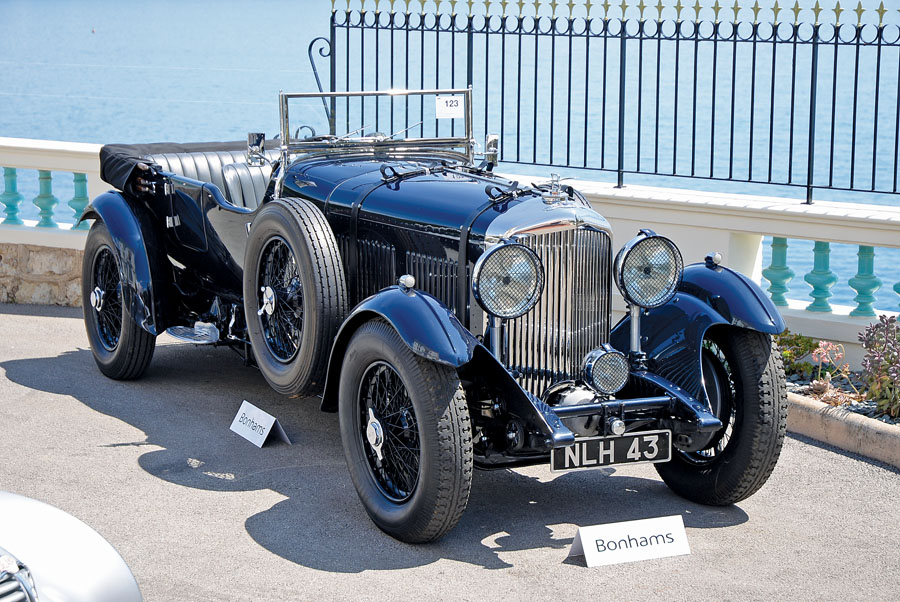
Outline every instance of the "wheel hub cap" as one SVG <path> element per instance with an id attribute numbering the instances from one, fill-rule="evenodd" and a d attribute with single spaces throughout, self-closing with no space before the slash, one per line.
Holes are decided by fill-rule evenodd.
<path id="1" fill-rule="evenodd" d="M 373 411 L 370 407 L 368 411 L 369 417 L 366 430 L 366 437 L 369 444 L 380 462 L 382 459 L 382 454 L 381 450 L 384 440 L 384 432 L 380 423 L 376 418 Z"/>
<path id="2" fill-rule="evenodd" d="M 274 313 L 275 309 L 276 298 L 274 290 L 269 286 L 265 286 L 261 288 L 261 300 L 260 307 L 257 313 L 261 315 L 265 313 L 270 316 Z"/>
<path id="3" fill-rule="evenodd" d="M 99 287 L 95 287 L 95 288 L 90 294 L 90 304 L 97 312 L 101 311 L 105 294 Z"/>

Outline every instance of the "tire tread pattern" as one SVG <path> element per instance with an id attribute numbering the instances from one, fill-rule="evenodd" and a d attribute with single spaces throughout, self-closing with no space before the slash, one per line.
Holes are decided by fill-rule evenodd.
<path id="1" fill-rule="evenodd" d="M 740 366 L 743 375 L 738 396 L 743 402 L 741 424 L 736 424 L 729 446 L 709 465 L 694 466 L 688 464 L 676 455 L 670 463 L 654 465 L 668 486 L 681 496 L 698 503 L 710 505 L 730 505 L 741 501 L 757 492 L 770 477 L 778 460 L 785 436 L 788 410 L 783 362 L 777 346 L 768 334 L 734 328 L 727 331 L 734 363 L 733 370 Z M 732 449 L 732 442 L 738 445 Z"/>

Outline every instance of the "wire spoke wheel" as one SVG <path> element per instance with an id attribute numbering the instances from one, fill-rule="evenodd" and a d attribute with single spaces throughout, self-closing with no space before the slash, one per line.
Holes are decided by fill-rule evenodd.
<path id="1" fill-rule="evenodd" d="M 86 240 L 81 272 L 82 308 L 85 326 L 93 357 L 100 371 L 109 378 L 123 380 L 138 378 L 143 374 L 151 362 L 155 347 L 156 337 L 147 328 L 152 325 L 152 317 L 143 313 L 137 317 L 131 312 L 146 310 L 146 303 L 135 302 L 143 293 L 140 283 L 135 280 L 133 267 L 120 262 L 116 241 L 111 235 L 105 223 L 98 219 L 92 226 Z"/>
<path id="2" fill-rule="evenodd" d="M 358 395 L 360 419 L 360 435 L 363 439 L 368 466 L 378 486 L 386 497 L 396 503 L 403 503 L 412 496 L 418 483 L 421 456 L 418 426 L 412 400 L 399 374 L 389 363 L 379 361 L 371 364 L 366 370 L 361 380 Z M 376 439 L 371 433 L 376 427 L 381 437 Z"/>
<path id="3" fill-rule="evenodd" d="M 705 339 L 701 355 L 701 370 L 708 407 L 713 414 L 722 421 L 724 427 L 718 431 L 709 435 L 701 450 L 693 452 L 680 452 L 688 462 L 699 465 L 710 463 L 722 454 L 729 444 L 735 431 L 738 418 L 738 406 L 735 402 L 736 388 L 731 366 L 722 348 L 713 340 Z"/>
<path id="4" fill-rule="evenodd" d="M 281 236 L 274 236 L 267 242 L 259 258 L 257 289 L 262 298 L 259 316 L 266 344 L 272 355 L 280 362 L 287 363 L 294 359 L 300 348 L 303 326 L 303 294 L 299 269 L 296 259 L 288 243 Z"/>
<path id="5" fill-rule="evenodd" d="M 98 337 L 103 347 L 108 351 L 114 351 L 118 346 L 121 334 L 122 321 L 121 283 L 115 257 L 111 249 L 107 246 L 103 246 L 94 256 L 90 289 L 92 293 L 90 299 L 93 309 L 96 313 L 96 325 Z"/>
<path id="6" fill-rule="evenodd" d="M 416 356 L 392 326 L 383 320 L 374 319 L 360 325 L 349 341 L 341 368 L 339 387 L 339 421 L 344 452 L 351 478 L 366 511 L 379 528 L 402 541 L 413 543 L 433 541 L 453 528 L 465 509 L 471 487 L 473 464 L 472 433 L 465 393 L 455 369 Z"/>

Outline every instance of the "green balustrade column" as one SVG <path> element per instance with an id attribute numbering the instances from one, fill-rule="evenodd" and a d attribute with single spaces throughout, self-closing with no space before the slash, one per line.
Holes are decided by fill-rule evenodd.
<path id="1" fill-rule="evenodd" d="M 4 192 L 0 196 L 0 200 L 5 206 L 6 217 L 2 223 L 12 225 L 21 225 L 24 223 L 18 218 L 19 208 L 19 203 L 25 198 L 17 190 L 17 173 L 15 168 L 9 168 L 3 167 L 4 187 Z"/>
<path id="2" fill-rule="evenodd" d="M 815 300 L 806 307 L 806 311 L 823 312 L 831 312 L 832 308 L 827 300 L 832 296 L 830 290 L 837 281 L 837 277 L 830 269 L 830 246 L 829 242 L 815 241 L 814 248 L 814 265 L 813 270 L 805 275 L 804 280 L 813 287 L 810 295 Z"/>
<path id="3" fill-rule="evenodd" d="M 874 275 L 874 247 L 860 245 L 858 253 L 858 274 L 848 281 L 849 286 L 858 292 L 854 300 L 858 306 L 849 313 L 853 316 L 877 316 L 872 306 L 875 301 L 874 292 L 881 287 L 882 281 Z"/>
<path id="4" fill-rule="evenodd" d="M 771 245 L 772 251 L 772 257 L 770 266 L 763 270 L 762 274 L 766 279 L 770 281 L 771 285 L 768 289 L 772 300 L 776 306 L 787 306 L 788 303 L 785 297 L 785 293 L 789 292 L 787 284 L 795 275 L 794 271 L 787 267 L 787 252 L 788 246 L 786 238 L 778 237 L 773 237 Z"/>
<path id="5" fill-rule="evenodd" d="M 33 199 L 32 203 L 40 209 L 40 220 L 35 226 L 42 227 L 57 228 L 58 226 L 53 219 L 54 208 L 59 202 L 57 198 L 52 194 L 52 180 L 51 171 L 39 170 L 39 195 Z"/>
<path id="6" fill-rule="evenodd" d="M 74 196 L 67 204 L 73 209 L 75 221 L 78 221 L 89 201 L 87 193 L 87 179 L 85 174 L 79 173 L 74 173 Z M 83 230 L 89 229 L 89 225 L 86 220 L 73 228 Z"/>

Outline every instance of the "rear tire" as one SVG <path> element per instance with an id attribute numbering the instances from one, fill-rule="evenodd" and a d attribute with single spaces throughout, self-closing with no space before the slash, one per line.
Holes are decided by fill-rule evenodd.
<path id="1" fill-rule="evenodd" d="M 324 384 L 331 345 L 346 312 L 346 286 L 342 261 L 331 228 L 318 208 L 308 201 L 300 199 L 280 199 L 266 204 L 253 221 L 245 254 L 243 289 L 246 322 L 254 356 L 262 373 L 273 389 L 282 394 L 306 396 L 320 392 Z"/>
<path id="2" fill-rule="evenodd" d="M 753 331 L 721 327 L 710 330 L 704 341 L 702 364 L 706 395 L 712 409 L 725 426 L 707 441 L 703 450 L 695 452 L 673 451 L 673 460 L 655 465 L 658 472 L 668 486 L 681 496 L 698 503 L 710 505 L 730 505 L 745 499 L 760 489 L 772 473 L 781 451 L 787 422 L 787 404 L 785 378 L 781 357 L 769 335 Z"/>
<path id="3" fill-rule="evenodd" d="M 465 394 L 454 369 L 428 361 L 412 353 L 390 325 L 379 319 L 363 325 L 351 338 L 340 375 L 339 418 L 343 446 L 351 478 L 366 511 L 378 527 L 393 537 L 408 543 L 424 543 L 440 538 L 455 526 L 466 508 L 471 488 L 473 461 L 471 426 Z"/>
<path id="4" fill-rule="evenodd" d="M 82 303 L 85 326 L 93 356 L 98 367 L 105 376 L 117 380 L 126 380 L 138 378 L 145 372 L 151 361 L 154 353 L 156 337 L 137 324 L 123 301 L 119 264 L 114 242 L 104 222 L 96 220 L 90 229 L 85 246 L 82 269 Z"/>

